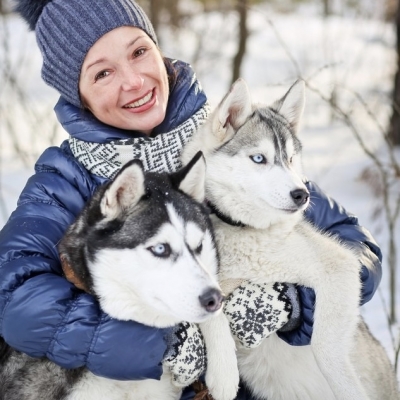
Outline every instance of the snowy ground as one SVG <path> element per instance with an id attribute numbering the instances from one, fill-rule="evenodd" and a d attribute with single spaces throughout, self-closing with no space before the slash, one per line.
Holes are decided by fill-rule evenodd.
<path id="1" fill-rule="evenodd" d="M 315 90 L 329 97 L 333 87 L 338 88 L 337 99 L 339 105 L 351 114 L 351 118 L 369 149 L 384 160 L 387 156 L 379 129 L 357 100 L 355 93 L 362 97 L 381 125 L 386 126 L 390 112 L 390 93 L 393 79 L 395 58 L 394 49 L 395 37 L 393 27 L 376 19 L 364 18 L 353 14 L 322 19 L 313 8 L 304 6 L 293 13 L 277 13 L 268 8 L 252 8 L 249 26 L 252 32 L 242 75 L 249 84 L 254 100 L 269 103 L 280 97 L 299 76 L 304 77 L 313 89 L 307 89 L 307 103 L 301 129 L 304 151 L 304 168 L 307 175 L 321 186 L 326 192 L 359 217 L 361 223 L 370 230 L 384 251 L 387 247 L 387 229 L 383 220 L 372 218 L 378 202 L 369 186 L 359 179 L 363 169 L 371 165 L 371 161 L 361 149 L 349 128 L 338 119 L 333 118 L 329 107 Z M 50 142 L 58 144 L 66 135 L 59 129 L 54 131 L 55 121 L 51 109 L 57 98 L 53 90 L 46 87 L 40 79 L 40 57 L 32 34 L 27 34 L 25 25 L 12 16 L 8 21 L 9 34 L 4 26 L 0 27 L 0 37 L 8 38 L 12 67 L 23 65 L 24 71 L 18 75 L 21 85 L 28 94 L 29 101 L 21 107 L 18 96 L 9 86 L 0 91 L 0 139 L 1 197 L 0 224 L 4 223 L 9 213 L 14 209 L 17 197 L 33 168 L 34 158 L 31 153 L 37 154 Z M 230 60 L 235 52 L 234 37 L 236 16 L 211 14 L 206 18 L 199 17 L 181 36 L 164 30 L 161 36 L 161 46 L 165 55 L 192 62 L 212 105 L 217 103 L 229 87 L 230 77 Z M 388 301 L 387 265 L 384 259 L 384 276 L 379 292 L 372 301 L 363 307 L 362 311 L 373 332 L 385 346 L 393 360 L 394 354 L 382 300 Z M 15 146 L 10 138 L 11 128 L 5 121 L 5 114 L 12 116 L 18 145 L 28 154 L 25 166 L 16 155 Z M 36 110 L 41 117 L 39 122 L 30 115 L 30 107 Z M 197 57 L 195 51 L 199 43 L 203 43 Z M 0 65 L 4 56 L 4 47 L 0 56 Z M 37 128 L 32 133 L 32 124 L 37 124 Z M 397 247 L 400 251 L 399 237 L 397 237 Z"/>

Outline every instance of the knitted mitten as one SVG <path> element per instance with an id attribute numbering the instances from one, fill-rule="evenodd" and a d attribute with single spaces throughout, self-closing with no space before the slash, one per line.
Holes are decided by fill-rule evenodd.
<path id="1" fill-rule="evenodd" d="M 298 302 L 296 295 L 297 291 L 293 285 L 282 283 L 277 283 L 255 284 L 249 282 L 245 282 L 234 290 L 228 297 L 224 308 L 224 312 L 229 321 L 232 334 L 236 337 L 243 346 L 247 348 L 255 348 L 267 337 L 281 328 L 289 322 L 292 313 L 295 308 L 296 314 L 295 319 L 299 319 L 300 309 Z M 296 298 L 298 303 L 293 307 L 291 302 L 296 302 Z M 289 288 L 291 292 L 289 297 L 288 295 Z"/>
<path id="2" fill-rule="evenodd" d="M 168 366 L 171 371 L 173 377 L 173 381 L 176 386 L 183 387 L 187 386 L 194 382 L 206 370 L 206 351 L 202 334 L 199 328 L 194 324 L 185 322 L 178 325 L 171 330 L 166 337 L 167 349 L 163 361 L 164 365 Z"/>

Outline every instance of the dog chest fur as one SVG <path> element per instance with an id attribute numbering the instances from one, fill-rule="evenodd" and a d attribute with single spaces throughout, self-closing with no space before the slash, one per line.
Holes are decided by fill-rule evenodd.
<path id="1" fill-rule="evenodd" d="M 360 288 L 359 271 L 349 266 L 359 263 L 354 253 L 334 239 L 317 231 L 307 221 L 301 221 L 290 231 L 278 234 L 275 228 L 262 230 L 249 227 L 236 227 L 226 224 L 213 215 L 213 222 L 220 254 L 221 266 L 219 278 L 222 283 L 227 279 L 243 278 L 255 281 L 282 281 L 315 287 L 331 273 L 333 278 L 339 280 L 338 285 L 344 286 L 347 282 L 341 282 L 338 276 L 341 268 L 349 283 L 349 291 L 356 292 L 353 285 Z M 355 301 L 359 301 L 357 295 Z"/>

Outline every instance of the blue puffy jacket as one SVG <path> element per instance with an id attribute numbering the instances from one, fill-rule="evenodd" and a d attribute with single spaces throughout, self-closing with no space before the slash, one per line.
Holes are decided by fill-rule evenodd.
<path id="1" fill-rule="evenodd" d="M 130 321 L 117 321 L 102 312 L 93 297 L 77 289 L 62 277 L 57 248 L 58 241 L 98 186 L 105 180 L 91 174 L 78 163 L 71 153 L 67 141 L 60 146 L 48 148 L 37 161 L 34 174 L 28 181 L 18 201 L 18 206 L 0 233 L 0 335 L 13 347 L 34 357 L 45 357 L 66 368 L 74 368 L 85 366 L 95 374 L 120 380 L 153 378 L 158 379 L 162 373 L 161 364 L 166 345 L 163 339 L 166 330 L 149 327 Z M 360 247 L 362 252 L 363 303 L 371 298 L 381 278 L 380 251 L 370 234 L 357 224 L 357 220 L 325 195 L 314 185 L 309 183 L 313 206 L 306 215 L 319 227 L 334 233 Z M 180 124 L 197 111 L 207 100 L 195 80 L 191 68 L 186 64 L 177 62 L 177 84 L 172 88 L 165 121 L 155 129 L 156 133 L 169 131 Z M 102 124 L 90 115 L 60 99 L 55 109 L 58 118 L 64 128 L 71 136 L 84 140 L 101 143 L 132 137 L 135 133 L 120 130 Z M 314 296 L 313 290 L 299 287 L 304 322 L 297 331 L 281 334 L 283 339 L 294 345 L 308 344 L 311 336 Z M 248 400 L 252 397 L 242 389 L 238 398 Z M 181 399 L 194 398 L 191 390 L 187 389 Z"/>

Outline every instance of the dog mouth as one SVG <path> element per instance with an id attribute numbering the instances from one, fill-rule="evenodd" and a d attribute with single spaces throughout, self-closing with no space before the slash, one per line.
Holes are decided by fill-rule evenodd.
<path id="1" fill-rule="evenodd" d="M 299 208 L 280 208 L 277 210 L 282 211 L 286 213 L 293 214 L 299 211 L 301 211 L 301 209 Z"/>
<path id="2" fill-rule="evenodd" d="M 289 214 L 293 214 L 298 212 L 302 212 L 307 208 L 308 204 L 308 202 L 307 202 L 303 204 L 299 206 L 298 206 L 283 208 L 276 207 L 276 210 Z"/>

